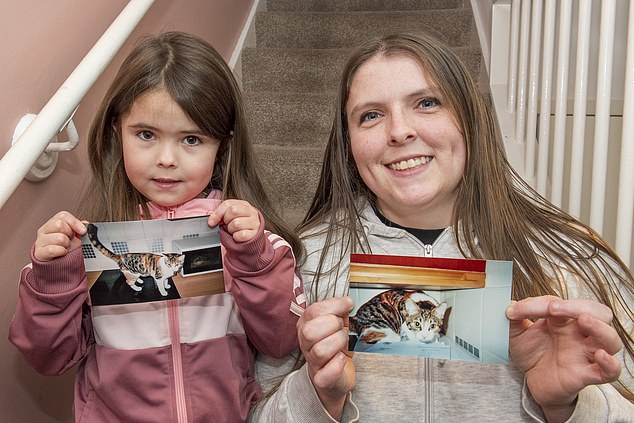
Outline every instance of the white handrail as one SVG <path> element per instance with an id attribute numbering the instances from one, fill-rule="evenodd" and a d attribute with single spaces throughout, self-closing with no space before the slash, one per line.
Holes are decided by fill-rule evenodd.
<path id="1" fill-rule="evenodd" d="M 0 208 L 5 204 L 29 170 L 46 148 L 50 140 L 57 134 L 69 117 L 121 47 L 155 0 L 130 0 L 126 6 L 88 53 L 39 113 L 37 117 L 4 156 L 0 162 Z"/>

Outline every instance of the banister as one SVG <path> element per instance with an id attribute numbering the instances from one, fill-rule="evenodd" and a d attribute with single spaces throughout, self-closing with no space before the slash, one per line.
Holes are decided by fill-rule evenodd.
<path id="1" fill-rule="evenodd" d="M 52 138 L 57 134 L 77 107 L 80 102 L 119 50 L 155 0 L 130 0 L 126 6 L 75 69 L 42 109 L 35 119 L 7 152 L 0 161 L 0 208 L 4 205 L 33 165 L 44 151 Z"/>
<path id="2" fill-rule="evenodd" d="M 511 46 L 497 41 L 491 55 L 499 61 L 507 49 L 512 52 L 498 67 L 508 66 L 509 75 L 506 80 L 491 78 L 491 91 L 497 114 L 511 162 L 516 161 L 515 169 L 543 196 L 596 230 L 611 244 L 627 266 L 634 262 L 634 189 L 634 48 L 634 4 L 612 0 L 592 1 L 588 0 L 511 0 L 511 2 L 495 2 L 492 26 L 496 30 L 497 38 L 506 37 Z M 539 57 L 542 62 L 539 96 L 535 97 L 534 74 Z M 623 110 L 619 111 L 621 79 L 624 75 Z M 533 117 L 535 103 L 540 105 L 539 123 Z M 622 122 L 622 132 L 612 131 L 613 123 Z M 629 21 L 622 20 L 625 8 L 629 9 Z M 556 77 L 553 82 L 552 69 L 556 62 Z M 538 168 L 534 182 L 535 156 Z M 574 85 L 572 96 L 567 92 Z M 554 121 L 554 132 L 549 131 Z M 543 22 L 544 34 L 539 28 Z M 567 202 L 563 197 L 567 189 Z M 553 104 L 555 108 L 554 116 L 551 111 Z M 593 30 L 599 23 L 599 31 Z M 552 43 L 557 45 L 556 54 Z"/>

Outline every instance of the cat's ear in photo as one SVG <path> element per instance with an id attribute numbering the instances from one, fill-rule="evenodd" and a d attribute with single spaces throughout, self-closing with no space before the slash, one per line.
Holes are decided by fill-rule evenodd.
<path id="1" fill-rule="evenodd" d="M 445 305 L 446 309 L 443 313 L 444 313 L 442 317 L 438 317 L 442 319 L 442 324 L 440 332 L 442 335 L 446 335 L 448 329 L 449 323 L 449 317 L 451 313 L 452 307 L 447 307 L 447 303 L 442 303 Z"/>
<path id="2" fill-rule="evenodd" d="M 411 315 L 419 313 L 420 311 L 418 304 L 414 301 L 408 298 L 405 302 L 405 310 L 406 316 L 403 317 L 411 316 Z"/>

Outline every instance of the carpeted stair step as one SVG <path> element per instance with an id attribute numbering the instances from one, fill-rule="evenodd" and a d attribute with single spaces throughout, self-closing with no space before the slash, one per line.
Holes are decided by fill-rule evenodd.
<path id="1" fill-rule="evenodd" d="M 418 10 L 451 9 L 463 8 L 463 0 L 305 0 L 301 1 L 295 0 L 267 0 L 267 11 L 363 11 Z"/>
<path id="2" fill-rule="evenodd" d="M 303 92 L 313 92 L 336 91 L 343 68 L 351 50 L 347 49 L 282 49 L 260 48 L 247 48 L 242 51 L 243 69 L 243 87 L 246 92 L 272 91 Z M 472 76 L 477 79 L 479 75 L 482 58 L 479 48 L 473 47 L 455 47 L 454 50 L 472 72 Z"/>
<path id="3" fill-rule="evenodd" d="M 316 190 L 319 175 L 321 168 L 323 149 L 319 148 L 295 148 L 261 145 L 256 145 L 255 149 L 262 171 L 262 176 L 266 187 L 278 209 L 287 220 L 294 225 L 300 222 L 307 210 Z"/>
<path id="4" fill-rule="evenodd" d="M 256 46 L 262 48 L 350 48 L 369 38 L 396 32 L 429 33 L 450 46 L 468 46 L 472 39 L 473 18 L 470 10 L 457 9 L 453 10 L 423 10 L 387 12 L 261 12 L 256 15 Z"/>
<path id="5" fill-rule="evenodd" d="M 289 148 L 304 147 L 317 147 L 321 148 L 325 145 L 330 128 L 334 107 L 335 92 L 323 93 L 263 92 L 256 92 L 247 91 L 244 96 L 248 112 L 250 133 L 254 144 L 285 146 Z"/>

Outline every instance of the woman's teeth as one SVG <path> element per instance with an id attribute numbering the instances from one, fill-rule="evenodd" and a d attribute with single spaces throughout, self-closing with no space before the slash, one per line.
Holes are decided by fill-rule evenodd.
<path id="1" fill-rule="evenodd" d="M 431 161 L 434 158 L 431 156 L 420 157 L 406 160 L 399 162 L 393 163 L 388 165 L 389 168 L 393 170 L 407 170 L 415 168 L 423 165 Z"/>

